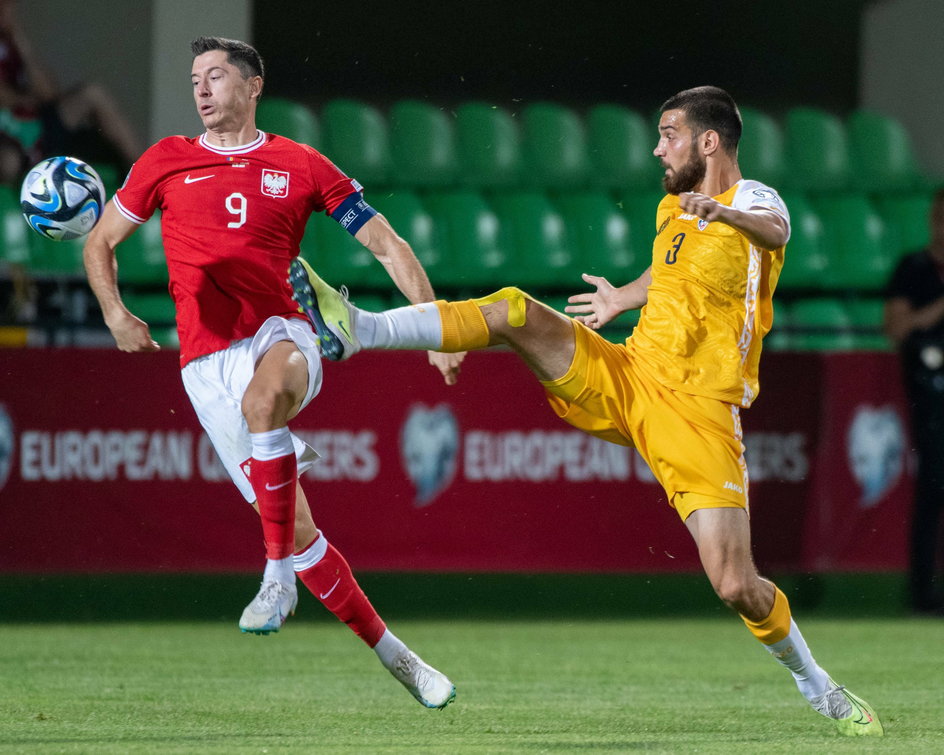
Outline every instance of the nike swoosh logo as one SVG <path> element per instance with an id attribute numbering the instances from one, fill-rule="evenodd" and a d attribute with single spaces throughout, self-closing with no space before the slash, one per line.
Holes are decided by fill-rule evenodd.
<path id="1" fill-rule="evenodd" d="M 338 325 L 339 329 L 345 334 L 349 341 L 353 340 L 347 327 L 344 320 L 339 320 Z"/>
<path id="2" fill-rule="evenodd" d="M 186 184 L 191 184 L 200 181 L 209 179 L 215 176 L 215 174 L 207 175 L 206 176 L 192 177 L 189 174 L 185 177 L 184 182 Z"/>
<path id="3" fill-rule="evenodd" d="M 338 578 L 334 585 L 326 593 L 318 595 L 321 600 L 325 600 L 332 594 L 339 584 L 341 580 Z"/>
<path id="4" fill-rule="evenodd" d="M 273 486 L 267 483 L 265 485 L 265 489 L 269 491 L 274 491 L 284 487 L 288 485 L 292 484 L 293 480 L 290 480 L 283 483 Z"/>

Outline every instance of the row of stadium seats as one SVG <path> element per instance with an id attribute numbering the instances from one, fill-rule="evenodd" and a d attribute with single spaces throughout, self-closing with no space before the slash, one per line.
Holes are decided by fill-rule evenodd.
<path id="1" fill-rule="evenodd" d="M 472 290 L 507 282 L 540 290 L 572 285 L 583 271 L 622 280 L 642 270 L 651 259 L 655 209 L 663 194 L 659 191 L 625 195 L 590 190 L 559 193 L 519 190 L 486 193 L 470 190 L 445 190 L 425 197 L 404 188 L 379 195 L 371 202 L 411 244 L 438 287 Z M 792 235 L 779 287 L 799 291 L 878 291 L 885 285 L 900 255 L 928 244 L 930 191 L 871 199 L 865 194 L 846 193 L 828 196 L 783 193 L 792 218 Z M 311 218 L 301 251 L 329 281 L 357 288 L 387 288 L 391 284 L 384 270 L 358 241 L 320 214 Z M 81 242 L 55 243 L 30 232 L 11 193 L 0 189 L 0 258 L 26 266 L 34 277 L 82 276 Z M 119 247 L 120 279 L 125 284 L 162 286 L 168 281 L 158 221 L 155 217 Z"/>
<path id="2" fill-rule="evenodd" d="M 663 172 L 652 153 L 657 138 L 656 121 L 622 105 L 599 104 L 580 111 L 554 102 L 533 102 L 517 110 L 473 100 L 448 109 L 420 100 L 400 100 L 386 110 L 348 98 L 329 101 L 316 114 L 303 103 L 272 97 L 260 100 L 257 116 L 258 127 L 313 145 L 371 190 L 393 186 L 418 190 L 466 187 L 479 189 L 520 188 L 571 190 L 582 188 L 641 191 L 657 189 Z M 888 194 L 921 188 L 927 183 L 916 162 L 909 134 L 898 121 L 869 110 L 857 110 L 844 119 L 824 110 L 810 107 L 791 107 L 780 119 L 752 107 L 743 107 L 744 133 L 738 153 L 742 174 L 779 188 L 808 192 L 828 192 L 849 189 L 865 193 Z"/>

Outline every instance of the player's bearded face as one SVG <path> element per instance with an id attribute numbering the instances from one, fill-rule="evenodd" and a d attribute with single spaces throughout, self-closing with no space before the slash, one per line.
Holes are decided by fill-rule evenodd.
<path id="1" fill-rule="evenodd" d="M 679 168 L 674 168 L 663 161 L 663 166 L 668 170 L 661 181 L 666 192 L 675 195 L 693 190 L 701 183 L 705 176 L 707 167 L 706 159 L 698 150 L 697 140 L 693 137 L 687 160 Z"/>

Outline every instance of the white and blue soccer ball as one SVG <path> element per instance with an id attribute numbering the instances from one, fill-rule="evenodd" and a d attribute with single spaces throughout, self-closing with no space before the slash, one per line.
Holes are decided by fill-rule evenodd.
<path id="1" fill-rule="evenodd" d="M 99 176 L 91 166 L 75 157 L 57 156 L 42 160 L 29 171 L 22 184 L 20 196 L 21 209 L 27 222 L 32 229 L 45 238 L 57 241 L 63 241 L 80 238 L 88 233 L 101 217 L 106 199 L 105 189 Z"/>

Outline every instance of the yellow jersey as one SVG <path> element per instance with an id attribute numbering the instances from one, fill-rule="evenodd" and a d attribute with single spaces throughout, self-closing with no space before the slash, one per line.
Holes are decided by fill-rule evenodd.
<path id="1" fill-rule="evenodd" d="M 670 389 L 716 399 L 747 408 L 759 392 L 758 370 L 762 338 L 771 328 L 773 317 L 772 297 L 784 260 L 784 247 L 765 251 L 754 246 L 736 229 L 721 222 L 706 222 L 681 210 L 678 195 L 666 195 L 658 206 L 648 299 L 635 330 L 625 343 L 637 363 Z M 741 180 L 714 200 L 738 209 L 763 208 L 779 213 L 789 225 L 788 210 L 775 190 L 757 181 Z"/>

